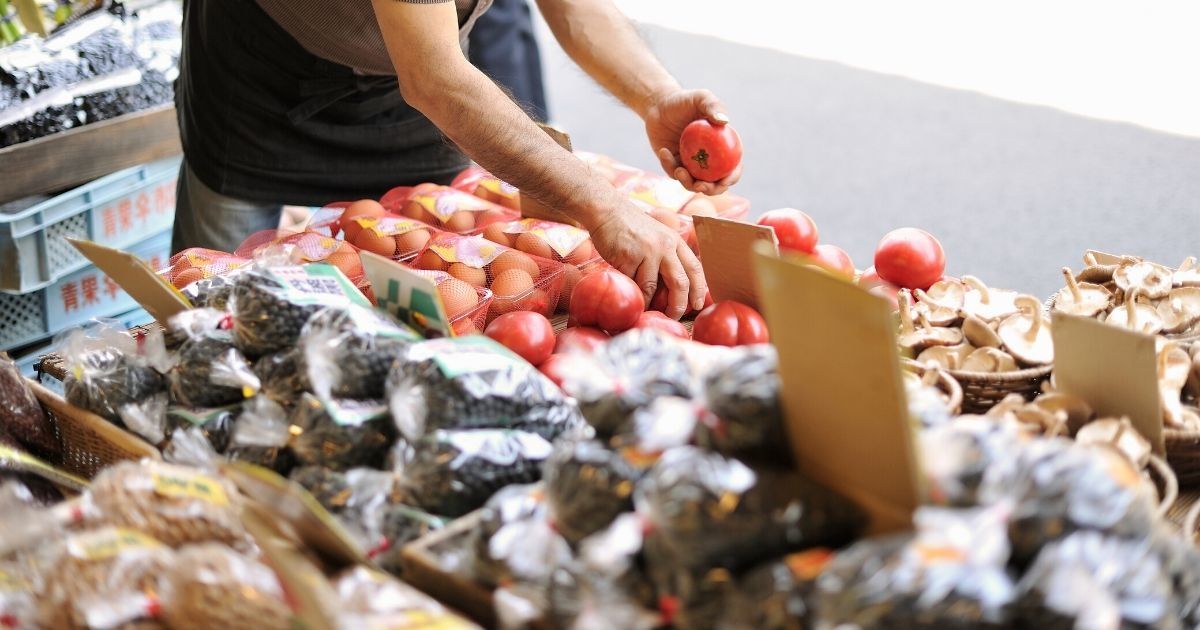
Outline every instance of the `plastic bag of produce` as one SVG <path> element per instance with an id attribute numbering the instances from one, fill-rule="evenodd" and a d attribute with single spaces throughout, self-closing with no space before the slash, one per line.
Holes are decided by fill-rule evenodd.
<path id="1" fill-rule="evenodd" d="M 1170 576 L 1148 541 L 1107 536 L 1096 531 L 1079 531 L 1044 547 L 1020 581 L 1019 619 L 1023 627 L 1068 630 L 1078 628 L 1183 628 L 1180 603 L 1176 597 Z"/>
<path id="2" fill-rule="evenodd" d="M 715 614 L 716 627 L 732 630 L 812 630 L 816 628 L 817 616 L 816 609 L 817 579 L 834 558 L 833 551 L 826 549 L 818 548 L 789 555 L 753 568 L 737 578 L 730 598 L 722 602 Z"/>
<path id="3" fill-rule="evenodd" d="M 238 548 L 249 548 L 252 544 L 241 522 L 242 498 L 234 486 L 225 479 L 190 468 L 157 462 L 144 461 L 139 463 L 127 462 L 117 464 L 102 471 L 91 484 L 88 495 L 91 505 L 98 509 L 103 522 L 140 531 L 174 548 L 188 543 L 219 542 Z"/>
<path id="4" fill-rule="evenodd" d="M 496 491 L 509 485 L 535 482 L 541 478 L 541 466 L 554 449 L 546 439 L 534 433 L 508 430 L 477 429 L 453 431 L 436 431 L 412 442 L 398 441 L 393 453 L 393 468 L 401 475 L 401 483 L 407 499 L 418 507 L 431 513 L 451 517 L 460 516 L 483 505 Z"/>
<path id="5" fill-rule="evenodd" d="M 256 394 L 262 385 L 246 359 L 235 347 L 231 318 L 223 312 L 206 308 L 187 311 L 167 321 L 167 338 L 169 343 L 179 342 L 171 352 L 172 365 L 167 374 L 170 394 L 173 401 L 186 407 L 216 407 L 237 403 Z"/>
<path id="6" fill-rule="evenodd" d="M 293 434 L 290 446 L 299 465 L 314 465 L 344 470 L 357 466 L 381 467 L 394 440 L 395 430 L 383 401 L 330 400 L 326 403 L 306 393 L 289 416 Z"/>
<path id="7" fill-rule="evenodd" d="M 335 267 L 354 285 L 360 284 L 365 276 L 358 250 L 353 244 L 313 231 L 306 231 L 297 233 L 281 229 L 260 231 L 250 235 L 234 252 L 236 256 L 261 260 L 265 258 L 277 260 L 283 254 L 294 264 L 323 263 Z"/>
<path id="8" fill-rule="evenodd" d="M 635 411 L 627 428 L 610 440 L 609 444 L 618 450 L 628 462 L 641 472 L 650 468 L 662 453 L 673 448 L 692 444 L 703 408 L 695 401 L 672 397 L 659 397 L 650 404 Z"/>
<path id="9" fill-rule="evenodd" d="M 460 172 L 451 183 L 452 187 L 459 189 L 496 204 L 515 210 L 520 211 L 520 194 L 517 188 L 501 180 L 478 165 L 472 165 Z"/>
<path id="10" fill-rule="evenodd" d="M 311 392 L 312 388 L 307 375 L 308 370 L 305 366 L 303 352 L 299 347 L 266 355 L 258 359 L 253 366 L 254 373 L 260 379 L 262 395 L 281 406 L 291 408 L 305 392 Z"/>
<path id="11" fill-rule="evenodd" d="M 660 626 L 664 621 L 659 613 L 657 593 L 645 570 L 643 554 L 646 526 L 645 520 L 635 512 L 619 515 L 607 528 L 585 539 L 579 546 L 578 561 L 569 565 L 569 572 L 574 582 L 560 579 L 555 582 L 558 587 L 551 591 L 550 608 L 560 619 L 566 613 L 574 613 L 573 623 L 593 627 L 647 628 Z"/>
<path id="12" fill-rule="evenodd" d="M 307 489 L 325 509 L 335 516 L 368 553 L 374 555 L 388 548 L 388 541 L 384 533 L 384 520 L 390 506 L 396 504 L 400 500 L 396 477 L 392 472 L 362 467 L 352 468 L 342 472 L 328 468 L 310 465 L 294 468 L 289 477 Z"/>
<path id="13" fill-rule="evenodd" d="M 654 329 L 635 329 L 615 337 L 590 355 L 579 355 L 563 382 L 563 389 L 577 400 L 584 416 L 600 435 L 608 437 L 626 430 L 634 412 L 665 396 L 693 398 L 696 391 L 693 374 L 680 341 Z"/>
<path id="14" fill-rule="evenodd" d="M 701 415 L 697 430 L 697 443 L 727 455 L 753 454 L 757 460 L 762 458 L 785 462 L 790 461 L 779 394 L 778 357 L 773 346 L 764 344 L 737 348 L 720 358 L 715 366 L 705 375 L 703 396 L 708 413 Z"/>
<path id="15" fill-rule="evenodd" d="M 502 581 L 505 571 L 503 565 L 495 561 L 489 550 L 490 541 L 500 529 L 510 524 L 535 518 L 545 518 L 547 511 L 544 491 L 541 484 L 524 484 L 505 487 L 488 499 L 481 509 L 478 524 L 471 536 L 471 574 L 490 588 L 496 586 Z"/>
<path id="16" fill-rule="evenodd" d="M 101 323 L 86 329 L 75 329 L 62 336 L 56 345 L 60 347 L 65 365 L 64 393 L 67 402 L 118 423 L 125 424 L 154 444 L 162 442 L 167 399 L 165 378 L 152 365 L 152 357 L 140 351 L 138 342 L 127 332 L 110 323 Z"/>
<path id="17" fill-rule="evenodd" d="M 35 576 L 28 566 L 15 562 L 0 562 L 0 616 L 4 619 L 7 626 L 14 629 L 35 628 L 37 623 L 37 608 L 34 593 L 33 580 Z"/>
<path id="18" fill-rule="evenodd" d="M 647 557 L 653 568 L 671 567 L 694 572 L 721 566 L 735 571 L 790 551 L 819 546 L 836 547 L 853 540 L 865 521 L 861 511 L 845 498 L 794 473 L 779 471 L 755 471 L 738 461 L 692 447 L 681 447 L 665 452 L 636 489 L 635 503 L 652 527 L 646 544 Z"/>
<path id="19" fill-rule="evenodd" d="M 1008 548 L 1001 511 L 955 510 L 940 508 L 921 508 L 915 516 L 916 533 L 864 540 L 841 552 L 818 579 L 820 598 L 818 606 L 821 621 L 831 627 L 842 625 L 866 629 L 915 628 L 1010 628 L 1016 587 L 1007 571 Z"/>
<path id="20" fill-rule="evenodd" d="M 260 562 L 222 545 L 209 543 L 189 546 L 179 550 L 163 579 L 161 616 L 171 628 L 182 630 L 213 628 L 261 628 L 265 630 L 287 630 L 293 627 L 292 614 L 278 579 L 272 570 Z"/>
<path id="21" fill-rule="evenodd" d="M 925 456 L 920 459 L 926 481 L 930 500 L 933 504 L 957 507 L 972 507 L 980 504 L 979 491 L 987 473 L 997 480 L 1010 478 L 1015 474 L 1014 461 L 1017 451 L 1023 447 L 1026 439 L 1014 424 L 977 416 L 961 416 L 953 422 L 925 429 L 920 432 L 918 441 L 921 451 Z"/>
<path id="22" fill-rule="evenodd" d="M 261 266 L 250 269 L 239 275 L 235 283 L 232 306 L 235 340 L 239 349 L 248 357 L 255 359 L 264 355 L 289 349 L 296 346 L 304 326 L 310 318 L 325 307 L 355 304 L 370 308 L 366 299 L 337 268 L 326 264 L 310 264 L 303 266 Z"/>
<path id="23" fill-rule="evenodd" d="M 236 421 L 225 453 L 230 460 L 245 461 L 275 470 L 281 474 L 286 474 L 294 464 L 294 459 L 288 446 L 291 439 L 291 427 L 286 410 L 266 396 L 257 396 L 244 403 L 242 410 Z"/>
<path id="24" fill-rule="evenodd" d="M 426 628 L 437 628 L 445 630 L 468 630 L 476 626 L 450 612 L 430 597 L 388 575 L 359 566 L 342 572 L 332 580 L 339 604 L 337 628 L 344 630 L 357 630 L 363 628 L 395 628 L 399 630 Z"/>
<path id="25" fill-rule="evenodd" d="M 509 221 L 519 218 L 519 212 L 490 202 L 458 189 L 445 186 L 423 184 L 416 187 L 400 187 L 390 190 L 380 199 L 380 203 L 390 212 L 414 219 L 448 232 L 466 234 L 483 228 L 496 222 Z"/>
<path id="26" fill-rule="evenodd" d="M 393 362 L 411 344 L 422 340 L 417 333 L 374 308 L 351 305 L 345 308 L 337 307 L 324 309 L 313 316 L 303 328 L 301 340 L 308 383 L 319 398 L 379 399 L 383 397 L 385 381 Z"/>
<path id="27" fill-rule="evenodd" d="M 632 497 L 635 484 L 642 474 L 620 454 L 607 448 L 600 442 L 592 440 L 583 442 L 562 441 L 557 445 L 554 453 L 546 463 L 544 473 L 547 502 L 555 528 L 572 544 L 577 544 L 590 535 L 608 527 L 619 514 L 632 510 Z"/>
<path id="28" fill-rule="evenodd" d="M 190 302 L 195 308 L 212 308 L 223 311 L 229 310 L 232 296 L 238 278 L 250 268 L 247 264 L 234 269 L 190 283 L 179 290 Z"/>
<path id="29" fill-rule="evenodd" d="M 156 596 L 161 590 L 162 578 L 175 559 L 175 553 L 161 542 L 140 531 L 117 527 L 105 527 L 72 534 L 48 550 L 36 597 L 38 628 L 113 628 L 154 618 L 157 606 Z"/>
<path id="30" fill-rule="evenodd" d="M 485 337 L 471 337 L 438 339 L 410 345 L 394 366 L 387 382 L 388 402 L 397 427 L 408 440 L 416 440 L 427 432 L 439 429 L 508 428 L 536 433 L 548 439 L 553 439 L 567 432 L 581 430 L 583 422 L 576 406 L 550 381 L 536 369 L 499 344 Z"/>
<path id="31" fill-rule="evenodd" d="M 52 457 L 61 452 L 62 445 L 42 407 L 17 366 L 6 353 L 0 352 L 0 414 L 4 419 L 0 424 L 0 433 L 9 436 L 36 455 L 44 457 Z M 0 436 L 0 443 L 5 440 Z"/>
<path id="32" fill-rule="evenodd" d="M 234 405 L 223 407 L 202 409 L 198 408 L 172 407 L 167 410 L 167 433 L 169 437 L 177 430 L 189 431 L 194 430 L 203 437 L 213 451 L 223 453 L 228 447 L 235 420 L 240 411 L 240 406 Z"/>
<path id="33" fill-rule="evenodd" d="M 215 250 L 200 248 L 189 248 L 174 254 L 169 261 L 169 266 L 163 273 L 168 281 L 177 288 L 183 290 L 205 280 L 224 277 L 231 272 L 249 264 L 251 260 Z M 221 283 L 209 283 L 209 287 Z M 194 300 L 193 305 L 199 306 Z"/>

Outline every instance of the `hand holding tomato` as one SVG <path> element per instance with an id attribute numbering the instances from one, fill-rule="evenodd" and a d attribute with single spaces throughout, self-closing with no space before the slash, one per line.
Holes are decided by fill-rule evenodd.
<path id="1" fill-rule="evenodd" d="M 665 312 L 674 317 L 680 317 L 689 307 L 697 308 L 702 304 L 707 288 L 702 267 L 697 257 L 677 233 L 645 213 L 630 206 L 620 212 L 613 213 L 597 226 L 589 226 L 593 244 L 604 259 L 617 270 L 636 281 L 635 285 L 643 294 L 643 305 L 650 300 L 659 286 L 665 286 L 669 293 L 669 305 Z M 581 288 L 578 284 L 572 296 L 572 303 Z"/>
<path id="2" fill-rule="evenodd" d="M 639 316 L 645 309 L 645 302 L 640 289 L 630 278 L 613 269 L 604 269 L 585 276 L 576 284 L 569 307 L 571 326 L 591 326 L 599 328 L 610 334 L 616 334 L 630 329 L 636 324 Z"/>
<path id="3" fill-rule="evenodd" d="M 555 346 L 555 335 L 551 323 L 542 314 L 526 311 L 501 314 L 486 327 L 485 334 L 514 352 L 535 366 L 541 365 L 550 357 Z"/>
<path id="4" fill-rule="evenodd" d="M 926 289 L 942 278 L 945 268 L 945 256 L 941 245 L 936 238 L 927 232 L 916 228 L 900 228 L 885 235 L 877 247 L 874 260 L 875 268 L 882 279 L 902 288 L 913 289 Z"/>
<path id="5" fill-rule="evenodd" d="M 692 337 L 696 341 L 710 345 L 735 346 L 769 342 L 769 333 L 765 322 L 759 313 L 750 307 L 735 301 L 723 301 L 706 308 L 695 320 Z"/>
<path id="6" fill-rule="evenodd" d="M 685 127 L 698 120 L 705 120 L 717 129 L 728 124 L 729 118 L 719 100 L 709 90 L 677 90 L 653 100 L 642 114 L 651 146 L 655 152 L 665 172 L 679 181 L 690 190 L 708 195 L 721 194 L 738 181 L 741 175 L 740 155 L 740 141 L 737 158 L 732 160 L 737 166 L 727 175 L 714 182 L 702 181 L 695 178 L 684 165 L 683 153 L 680 146 Z"/>

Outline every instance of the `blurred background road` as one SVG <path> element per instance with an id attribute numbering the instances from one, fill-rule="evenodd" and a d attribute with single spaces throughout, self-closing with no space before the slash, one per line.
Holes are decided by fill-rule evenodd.
<path id="1" fill-rule="evenodd" d="M 782 206 L 801 207 L 818 221 L 822 240 L 845 247 L 860 268 L 868 266 L 877 238 L 892 228 L 913 224 L 939 236 L 948 254 L 948 274 L 975 273 L 988 282 L 1045 296 L 1061 287 L 1060 266 L 1078 266 L 1084 248 L 1145 255 L 1170 265 L 1200 251 L 1200 82 L 1195 81 L 1200 39 L 1187 35 L 1200 9 L 1183 2 L 1129 3 L 1094 0 L 967 2 L 956 0 L 797 2 L 693 0 L 620 0 L 669 69 L 687 86 L 710 88 L 725 101 L 746 147 L 745 174 L 736 192 L 751 199 L 755 213 Z M 552 119 L 570 131 L 578 148 L 601 152 L 647 169 L 658 169 L 638 119 L 594 85 L 541 29 Z"/>

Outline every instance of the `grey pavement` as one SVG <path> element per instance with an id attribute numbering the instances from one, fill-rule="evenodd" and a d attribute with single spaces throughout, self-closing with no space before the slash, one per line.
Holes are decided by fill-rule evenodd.
<path id="1" fill-rule="evenodd" d="M 686 86 L 710 88 L 726 102 L 745 147 L 745 174 L 736 192 L 751 199 L 754 213 L 790 205 L 812 214 L 824 240 L 846 248 L 860 268 L 868 266 L 875 243 L 888 230 L 910 224 L 937 234 L 947 251 L 949 274 L 977 274 L 989 283 L 1046 296 L 1059 288 L 1062 265 L 1078 266 L 1085 248 L 1142 255 L 1173 265 L 1189 254 L 1200 255 L 1200 139 L 1178 137 L 1130 125 L 1088 119 L 1048 108 L 1018 104 L 986 96 L 656 27 L 641 29 L 666 65 Z M 576 147 L 601 152 L 644 168 L 657 169 L 639 120 L 590 81 L 551 40 L 543 45 L 552 117 L 571 132 Z"/>

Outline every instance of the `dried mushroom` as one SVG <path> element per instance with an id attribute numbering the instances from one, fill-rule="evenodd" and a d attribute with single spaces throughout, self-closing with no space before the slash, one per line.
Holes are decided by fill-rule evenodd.
<path id="1" fill-rule="evenodd" d="M 914 293 L 917 299 L 914 309 L 926 318 L 932 325 L 942 327 L 951 326 L 957 323 L 959 319 L 959 309 L 937 301 L 924 291 L 917 288 Z"/>
<path id="2" fill-rule="evenodd" d="M 1069 433 L 1074 434 L 1086 424 L 1092 420 L 1094 412 L 1090 405 L 1082 399 L 1072 395 L 1060 392 L 1048 392 L 1035 399 L 1033 404 L 1052 413 L 1064 413 L 1067 417 L 1067 426 Z"/>
<path id="3" fill-rule="evenodd" d="M 961 367 L 961 371 L 993 373 L 1017 371 L 1019 368 L 1012 356 L 1005 352 L 992 347 L 978 348 L 966 358 Z"/>
<path id="4" fill-rule="evenodd" d="M 978 348 L 1002 348 L 1003 342 L 993 328 L 987 323 L 981 319 L 964 311 L 961 312 L 963 320 L 962 328 L 964 336 L 971 345 Z"/>
<path id="5" fill-rule="evenodd" d="M 1015 301 L 1018 296 L 1016 292 L 988 287 L 979 278 L 967 275 L 962 278 L 963 283 L 971 290 L 966 292 L 964 296 L 963 309 L 968 313 L 988 322 L 1004 318 L 1019 312 Z"/>
<path id="6" fill-rule="evenodd" d="M 957 345 L 947 346 L 935 346 L 927 348 L 916 357 L 916 361 L 922 365 L 935 364 L 941 369 L 950 370 L 959 370 L 962 364 L 975 348 L 970 343 L 962 343 Z"/>
<path id="7" fill-rule="evenodd" d="M 916 326 L 913 321 L 911 293 L 905 291 L 900 293 L 900 334 L 898 342 L 901 347 L 917 352 L 932 346 L 948 346 L 960 344 L 963 339 L 962 331 L 955 328 L 934 327 L 924 315 L 920 314 L 920 327 Z"/>
<path id="8" fill-rule="evenodd" d="M 1129 294 L 1125 303 L 1115 308 L 1105 320 L 1105 323 L 1122 328 L 1155 336 L 1163 330 L 1163 321 L 1154 307 L 1147 303 L 1139 300 L 1146 295 L 1140 288 Z"/>
<path id="9" fill-rule="evenodd" d="M 1115 272 L 1123 266 L 1135 264 L 1141 262 L 1139 258 L 1127 256 L 1116 258 L 1115 261 L 1099 261 L 1095 252 L 1090 251 L 1085 253 L 1084 260 L 1085 267 L 1076 278 L 1081 282 L 1100 284 L 1108 283 L 1113 281 Z"/>
<path id="10" fill-rule="evenodd" d="M 1111 418 L 1098 419 L 1087 424 L 1080 429 L 1075 436 L 1076 441 L 1083 444 L 1108 446 L 1113 448 L 1124 456 L 1139 469 L 1144 468 L 1149 464 L 1151 453 L 1151 447 L 1149 441 L 1133 428 L 1129 419 L 1124 417 L 1119 419 Z"/>
<path id="11" fill-rule="evenodd" d="M 1054 310 L 1068 314 L 1089 317 L 1093 317 L 1107 310 L 1112 303 L 1113 296 L 1109 290 L 1101 285 L 1085 282 L 1077 282 L 1071 271 L 1068 267 L 1063 267 L 1062 271 L 1066 284 L 1065 288 L 1059 291 L 1054 300 Z"/>
<path id="12" fill-rule="evenodd" d="M 1196 425 L 1198 420 L 1194 412 L 1185 409 L 1182 403 L 1182 391 L 1187 383 L 1192 367 L 1192 361 L 1187 352 L 1179 347 L 1176 343 L 1171 342 L 1166 344 L 1158 354 L 1158 375 L 1160 399 L 1164 421 L 1168 427 L 1189 430 L 1200 430 Z"/>
<path id="13" fill-rule="evenodd" d="M 1114 272 L 1113 279 L 1119 288 L 1131 295 L 1139 290 L 1147 297 L 1151 299 L 1159 299 L 1167 296 L 1173 284 L 1173 272 L 1165 266 L 1149 262 L 1139 262 L 1131 265 L 1124 265 Z"/>
<path id="14" fill-rule="evenodd" d="M 1043 317 L 1039 301 L 1031 296 L 1024 295 L 1016 297 L 1015 302 L 1021 312 L 1006 319 L 999 326 L 998 333 L 1009 353 L 1017 360 L 1026 365 L 1046 365 L 1053 362 L 1054 348 L 1049 324 Z"/>
<path id="15" fill-rule="evenodd" d="M 1191 328 L 1200 318 L 1200 287 L 1188 286 L 1171 290 L 1167 297 L 1159 303 L 1156 310 L 1162 321 L 1162 331 L 1166 333 L 1175 334 L 1184 332 Z"/>
<path id="16" fill-rule="evenodd" d="M 1197 260 L 1194 256 L 1189 256 L 1181 263 L 1179 267 L 1173 274 L 1173 285 L 1179 287 L 1200 287 L 1200 267 L 1197 267 Z"/>
<path id="17" fill-rule="evenodd" d="M 1008 419 L 1015 422 L 1021 427 L 1033 433 L 1051 437 L 1064 434 L 1067 429 L 1068 415 L 1065 411 L 1048 409 L 1027 401 L 1019 394 L 1010 394 L 985 414 L 993 418 Z"/>

